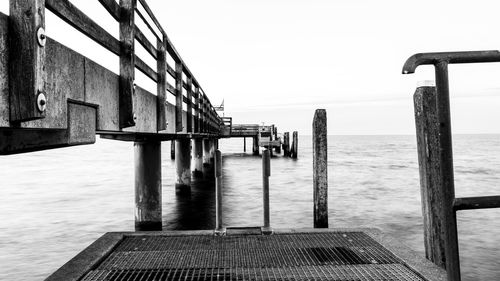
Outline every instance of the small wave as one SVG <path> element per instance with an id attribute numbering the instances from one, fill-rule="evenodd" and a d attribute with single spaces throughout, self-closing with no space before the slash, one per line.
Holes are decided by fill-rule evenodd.
<path id="1" fill-rule="evenodd" d="M 463 167 L 465 168 L 458 168 L 455 170 L 457 174 L 465 174 L 484 175 L 490 175 L 495 174 L 495 171 L 491 170 L 492 169 L 478 168 L 474 168 L 470 169 Z"/>
<path id="2" fill-rule="evenodd" d="M 392 164 L 394 165 L 389 165 L 388 168 L 391 169 L 402 169 L 409 168 L 409 166 L 407 165 L 398 165 Z"/>

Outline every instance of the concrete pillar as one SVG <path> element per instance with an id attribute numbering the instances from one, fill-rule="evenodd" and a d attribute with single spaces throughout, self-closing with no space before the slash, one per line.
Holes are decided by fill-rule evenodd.
<path id="1" fill-rule="evenodd" d="M 175 142 L 173 139 L 171 142 L 170 156 L 173 161 L 175 158 Z"/>
<path id="2" fill-rule="evenodd" d="M 203 173 L 205 178 L 209 178 L 211 174 L 212 170 L 211 153 L 211 143 L 210 139 L 203 139 L 203 145 L 202 143 L 203 149 Z"/>
<path id="3" fill-rule="evenodd" d="M 193 177 L 198 178 L 202 178 L 203 176 L 203 143 L 202 139 L 193 139 L 192 142 L 192 162 L 191 166 L 193 170 L 192 173 Z"/>
<path id="4" fill-rule="evenodd" d="M 254 136 L 253 138 L 253 142 L 252 151 L 253 155 L 259 155 L 259 151 L 258 136 Z"/>
<path id="5" fill-rule="evenodd" d="M 135 198 L 135 227 L 136 231 L 162 230 L 161 187 L 161 145 L 159 141 L 143 141 L 134 143 Z"/>
<path id="6" fill-rule="evenodd" d="M 190 139 L 179 139 L 175 141 L 175 156 L 176 178 L 176 184 L 175 182 L 176 193 L 181 194 L 185 194 L 190 193 L 191 177 L 191 168 L 190 164 L 191 158 L 190 144 Z"/>

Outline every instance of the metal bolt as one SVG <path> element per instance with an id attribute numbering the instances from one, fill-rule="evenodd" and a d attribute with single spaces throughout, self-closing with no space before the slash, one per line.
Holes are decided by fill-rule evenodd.
<path id="1" fill-rule="evenodd" d="M 45 95 L 44 93 L 40 91 L 37 96 L 37 107 L 40 112 L 44 112 L 46 109 L 47 100 Z"/>
<path id="2" fill-rule="evenodd" d="M 133 117 L 133 119 L 136 120 L 137 118 L 137 116 L 134 112 Z"/>
<path id="3" fill-rule="evenodd" d="M 37 38 L 38 44 L 42 47 L 44 47 L 46 43 L 46 38 L 45 31 L 43 27 L 39 27 L 37 31 Z"/>

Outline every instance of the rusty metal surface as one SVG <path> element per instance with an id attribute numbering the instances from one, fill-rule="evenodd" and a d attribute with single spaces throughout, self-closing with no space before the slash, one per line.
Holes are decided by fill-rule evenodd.
<path id="1" fill-rule="evenodd" d="M 140 235 L 126 236 L 114 251 L 85 276 L 82 280 L 86 281 L 97 280 L 312 280 L 425 280 L 409 268 L 396 256 L 364 232 L 345 232 L 297 233 L 281 233 L 269 236 L 255 235 L 221 237 L 204 235 L 181 236 L 155 235 Z"/>

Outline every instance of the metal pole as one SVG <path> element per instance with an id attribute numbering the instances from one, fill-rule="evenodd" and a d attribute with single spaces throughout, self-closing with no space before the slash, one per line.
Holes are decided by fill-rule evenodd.
<path id="1" fill-rule="evenodd" d="M 270 152 L 268 148 L 262 153 L 263 165 L 263 201 L 264 213 L 263 211 L 264 219 L 264 225 L 261 231 L 265 234 L 269 234 L 273 232 L 270 227 L 270 217 L 269 194 L 269 176 L 271 175 L 270 170 L 271 170 L 270 163 Z"/>
<path id="2" fill-rule="evenodd" d="M 453 207 L 453 202 L 455 198 L 454 189 L 454 178 L 452 150 L 452 141 L 450 109 L 448 75 L 448 61 L 441 61 L 435 64 L 437 111 L 439 126 L 439 154 L 441 165 L 441 169 L 442 185 L 440 190 L 442 194 L 443 201 L 442 208 L 442 213 L 445 226 L 444 229 L 445 242 L 446 266 L 448 278 L 449 281 L 458 281 L 461 279 L 460 274 L 460 268 L 458 246 L 457 228 L 456 221 L 456 213 Z"/>
<path id="3" fill-rule="evenodd" d="M 216 197 L 216 227 L 215 231 L 216 235 L 223 235 L 224 233 L 222 213 L 222 190 L 223 186 L 222 177 L 222 160 L 221 153 L 218 149 L 215 152 L 215 175 Z"/>

